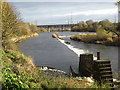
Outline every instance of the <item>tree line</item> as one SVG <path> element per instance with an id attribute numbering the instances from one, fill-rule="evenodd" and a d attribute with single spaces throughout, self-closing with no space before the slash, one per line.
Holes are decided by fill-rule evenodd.
<path id="1" fill-rule="evenodd" d="M 46 30 L 42 28 L 38 28 L 35 24 L 31 24 L 27 22 L 23 22 L 21 18 L 20 19 L 20 14 L 17 10 L 12 4 L 5 1 L 0 1 L 0 4 L 1 8 L 0 6 L 1 18 L 1 33 L 0 31 L 2 42 L 2 47 L 4 50 L 9 42 L 9 40 L 13 37 L 19 36 L 18 37 L 25 35 L 29 35 L 33 33 L 39 33 L 43 31 L 44 31 Z"/>
<path id="2" fill-rule="evenodd" d="M 78 23 L 72 27 L 71 31 L 84 32 L 95 32 L 99 29 L 101 29 L 111 31 L 120 30 L 120 24 L 118 23 L 113 23 L 107 19 L 103 20 L 98 22 L 99 21 L 94 22 L 93 20 L 89 20 L 85 22 L 83 21 L 82 21 Z"/>

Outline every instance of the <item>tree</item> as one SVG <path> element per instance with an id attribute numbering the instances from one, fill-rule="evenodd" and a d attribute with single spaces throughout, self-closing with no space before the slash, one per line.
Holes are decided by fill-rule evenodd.
<path id="1" fill-rule="evenodd" d="M 88 25 L 87 31 L 88 30 L 90 32 L 91 32 L 95 31 L 93 25 Z"/>
<path id="2" fill-rule="evenodd" d="M 87 30 L 91 32 L 91 31 L 95 31 L 93 25 L 94 21 L 93 23 L 93 20 L 87 20 L 86 23 L 88 26 Z"/>
<path id="3" fill-rule="evenodd" d="M 104 28 L 103 29 L 102 25 L 98 25 L 96 30 L 97 36 L 99 39 L 99 40 L 103 40 L 107 39 L 108 35 L 108 34 Z"/>
<path id="4" fill-rule="evenodd" d="M 87 19 L 86 24 L 91 25 L 93 24 L 93 20 L 88 20 Z"/>
<path id="5" fill-rule="evenodd" d="M 18 27 L 18 32 L 16 33 L 18 36 L 29 35 L 31 32 L 30 28 L 30 24 L 28 23 L 23 22 L 19 22 Z"/>
<path id="6" fill-rule="evenodd" d="M 105 28 L 103 29 L 109 30 L 113 30 L 115 28 L 113 23 L 111 22 L 107 19 L 104 20 L 99 22 L 99 24 L 103 26 Z"/>
<path id="7" fill-rule="evenodd" d="M 12 5 L 11 5 L 7 2 L 1 2 L 1 15 L 2 21 L 1 19 L 2 29 L 2 44 L 3 48 L 5 48 L 5 44 L 9 41 L 7 40 L 10 39 L 14 34 L 15 36 L 14 32 L 15 34 L 17 29 L 19 18 L 16 16 L 18 15 L 16 11 L 15 13 L 15 10 Z"/>
<path id="8" fill-rule="evenodd" d="M 110 22 L 110 21 L 106 19 L 104 20 L 99 22 L 99 25 L 103 25 L 102 26 L 108 33 L 112 32 L 114 34 L 112 35 L 117 35 L 118 39 L 120 36 L 119 31 L 117 29 L 117 24 L 115 23 Z"/>
<path id="9" fill-rule="evenodd" d="M 72 31 L 78 31 L 78 26 L 76 25 L 72 27 Z"/>
<path id="10" fill-rule="evenodd" d="M 88 25 L 87 24 L 83 24 L 84 31 L 87 31 Z"/>

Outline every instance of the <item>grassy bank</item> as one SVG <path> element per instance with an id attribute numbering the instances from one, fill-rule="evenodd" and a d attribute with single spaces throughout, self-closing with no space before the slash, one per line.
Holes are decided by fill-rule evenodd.
<path id="1" fill-rule="evenodd" d="M 64 40 L 64 38 L 59 36 L 59 34 L 57 32 L 53 34 L 52 35 L 53 38 L 58 38 L 62 40 Z"/>
<path id="2" fill-rule="evenodd" d="M 37 33 L 33 33 L 29 35 L 19 36 L 18 36 L 11 38 L 11 41 L 16 43 L 26 39 L 29 38 L 34 37 L 40 35 Z"/>
<path id="3" fill-rule="evenodd" d="M 20 89 L 27 88 L 27 89 L 34 88 L 44 88 L 42 89 L 49 88 L 101 88 L 96 84 L 95 83 L 91 84 L 85 79 L 81 80 L 80 78 L 80 80 L 76 78 L 70 77 L 59 77 L 47 76 L 45 75 L 40 71 L 39 70 L 33 63 L 31 58 L 29 57 L 24 56 L 23 54 L 18 51 L 10 51 L 6 52 L 2 51 L 2 57 L 1 64 L 3 64 L 2 71 L 2 88 L 5 89 L 22 88 Z M 105 87 L 107 86 L 103 86 L 101 87 Z"/>
<path id="4" fill-rule="evenodd" d="M 100 34 L 101 35 L 97 34 L 74 34 L 76 35 L 71 35 L 70 38 L 71 40 L 80 41 L 87 43 L 99 44 L 111 46 L 120 46 L 120 41 L 119 43 L 120 39 L 120 37 L 119 39 L 116 35 L 114 38 L 108 35 Z"/>
<path id="5" fill-rule="evenodd" d="M 2 8 L 0 8 L 2 12 L 2 22 L 1 20 L 2 28 L 2 47 L 0 47 L 1 53 L 2 59 L 1 57 L 0 63 L 1 69 L 0 76 L 2 76 L 1 80 L 2 84 L 2 89 L 5 90 L 3 89 L 17 90 L 17 88 L 22 89 L 35 89 L 40 88 L 44 89 L 49 88 L 99 88 L 100 86 L 95 83 L 89 83 L 88 80 L 84 79 L 79 79 L 72 77 L 57 77 L 49 76 L 45 75 L 38 67 L 37 68 L 33 62 L 33 59 L 24 55 L 19 50 L 17 46 L 17 43 L 25 39 L 35 36 L 37 36 L 39 33 L 44 31 L 45 30 L 41 28 L 37 28 L 36 25 L 24 22 L 21 21 L 17 13 L 12 5 L 6 2 L 1 2 L 0 0 L 0 4 Z M 100 87 L 108 87 L 103 85 L 103 86 Z"/>
<path id="6" fill-rule="evenodd" d="M 24 55 L 20 52 L 19 51 L 16 44 L 16 40 L 12 40 L 15 42 L 13 43 L 9 43 L 12 47 L 14 44 L 14 48 L 7 49 L 6 51 L 2 50 L 2 60 L 0 60 L 0 62 L 2 65 L 2 88 L 5 89 L 25 88 L 27 89 L 40 88 L 44 89 L 49 88 L 101 88 L 99 87 L 105 88 L 110 87 L 105 85 L 101 86 L 97 85 L 97 82 L 90 83 L 89 80 L 88 81 L 85 77 L 84 79 L 72 77 L 67 77 L 57 76 L 59 77 L 49 76 L 45 75 L 39 68 L 35 66 L 35 64 L 31 61 L 33 61 L 32 58 L 28 57 Z M 22 38 L 21 38 L 22 40 L 24 39 Z M 20 40 L 21 42 L 20 38 L 18 41 Z"/>

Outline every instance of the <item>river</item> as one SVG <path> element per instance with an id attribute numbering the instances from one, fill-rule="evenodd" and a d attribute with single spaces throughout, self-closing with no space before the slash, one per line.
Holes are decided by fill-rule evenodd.
<path id="1" fill-rule="evenodd" d="M 38 36 L 36 37 L 30 38 L 20 43 L 20 48 L 21 52 L 22 52 L 26 55 L 32 57 L 34 61 L 33 62 L 38 66 L 47 66 L 51 67 L 64 71 L 68 73 L 70 72 L 70 68 L 69 70 L 70 65 L 72 66 L 75 72 L 79 72 L 78 71 L 79 55 L 83 53 L 93 53 L 94 55 L 94 60 L 96 56 L 96 53 L 99 51 L 101 54 L 101 59 L 107 59 L 111 60 L 112 66 L 112 70 L 114 73 L 117 72 L 118 68 L 118 47 L 111 46 L 107 46 L 95 44 L 91 44 L 80 42 L 74 41 L 69 39 L 69 35 L 79 33 L 77 32 L 59 32 L 59 36 L 60 35 L 66 38 L 64 39 L 66 40 L 70 40 L 71 44 L 69 45 L 65 43 L 64 44 L 64 40 L 59 40 L 55 38 L 52 38 L 52 34 L 55 32 L 52 32 L 48 33 L 42 33 Z"/>

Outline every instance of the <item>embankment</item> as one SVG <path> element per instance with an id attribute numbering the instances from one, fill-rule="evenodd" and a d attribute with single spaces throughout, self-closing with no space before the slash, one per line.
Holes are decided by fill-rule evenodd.
<path id="1" fill-rule="evenodd" d="M 2 62 L 3 66 L 2 70 L 3 76 L 3 82 L 2 86 L 4 89 L 9 88 L 31 88 L 29 89 L 36 88 L 40 88 L 44 89 L 49 88 L 99 88 L 99 84 L 98 86 L 97 83 L 91 82 L 90 78 L 84 78 L 78 77 L 78 78 L 62 76 L 64 72 L 59 71 L 60 76 L 55 74 L 56 72 L 59 73 L 54 69 L 53 68 L 51 72 L 51 69 L 46 69 L 46 67 L 45 67 L 41 69 L 35 66 L 33 62 L 32 58 L 28 57 L 24 55 L 18 50 L 17 51 L 13 50 L 9 50 L 7 51 L 2 51 Z M 21 39 L 13 39 L 14 42 L 17 42 L 23 40 L 23 36 Z M 25 40 L 25 37 L 31 37 L 29 36 L 25 36 L 24 38 Z M 42 71 L 46 72 L 48 73 L 43 73 Z M 54 76 L 53 74 L 54 71 Z"/>
<path id="2" fill-rule="evenodd" d="M 102 37 L 97 34 L 83 34 L 85 35 L 81 34 L 77 34 L 75 35 L 71 35 L 70 38 L 71 40 L 80 41 L 86 43 L 99 44 L 105 45 L 108 46 L 120 46 L 120 38 L 118 37 L 113 37 L 115 38 L 111 37 L 109 37 L 105 36 L 107 37 Z"/>
<path id="3" fill-rule="evenodd" d="M 14 43 L 22 41 L 28 38 L 34 37 L 40 35 L 37 33 L 33 33 L 29 35 L 26 35 L 19 37 L 18 36 L 10 39 L 12 40 L 10 41 L 16 42 Z"/>

